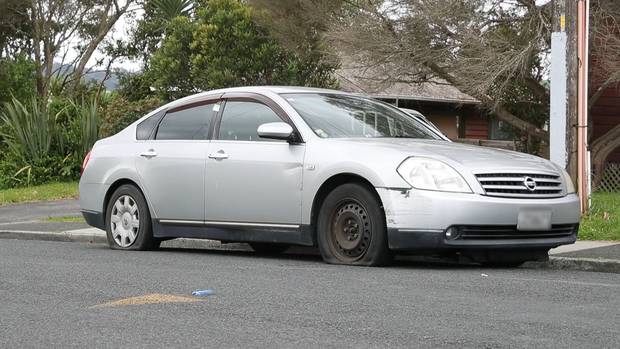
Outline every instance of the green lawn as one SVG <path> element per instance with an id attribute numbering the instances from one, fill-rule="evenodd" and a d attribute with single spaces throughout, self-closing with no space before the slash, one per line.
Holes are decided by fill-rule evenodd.
<path id="1" fill-rule="evenodd" d="M 620 193 L 594 193 L 592 196 L 592 203 L 590 211 L 587 215 L 582 218 L 579 234 L 579 239 L 584 240 L 620 240 Z"/>
<path id="2" fill-rule="evenodd" d="M 16 203 L 62 199 L 71 198 L 76 198 L 78 195 L 78 186 L 77 182 L 68 182 L 66 183 L 53 183 L 36 186 L 0 190 L 0 206 L 8 204 Z"/>
<path id="3" fill-rule="evenodd" d="M 71 223 L 81 223 L 85 222 L 84 218 L 82 217 L 67 216 L 63 216 L 61 217 L 48 217 L 47 220 L 48 222 L 52 222 Z"/>

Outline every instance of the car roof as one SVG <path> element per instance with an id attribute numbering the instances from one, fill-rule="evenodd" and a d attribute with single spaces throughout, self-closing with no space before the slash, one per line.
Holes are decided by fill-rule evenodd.
<path id="1" fill-rule="evenodd" d="M 348 94 L 347 92 L 329 89 L 317 88 L 310 87 L 290 86 L 245 86 L 241 87 L 236 87 L 207 91 L 197 94 L 198 95 L 208 95 L 222 93 L 238 92 L 259 93 L 270 92 L 278 94 L 289 93 L 325 93 L 344 94 Z"/>
<path id="2" fill-rule="evenodd" d="M 349 93 L 343 91 L 328 89 L 307 87 L 289 86 L 245 86 L 241 87 L 236 87 L 213 90 L 202 92 L 187 96 L 171 102 L 163 106 L 156 111 L 166 108 L 171 108 L 198 100 L 204 97 L 209 97 L 211 96 L 234 92 L 241 93 L 256 93 L 260 94 L 271 93 L 279 94 L 292 93 L 325 93 L 336 94 L 357 95 L 359 94 Z"/>

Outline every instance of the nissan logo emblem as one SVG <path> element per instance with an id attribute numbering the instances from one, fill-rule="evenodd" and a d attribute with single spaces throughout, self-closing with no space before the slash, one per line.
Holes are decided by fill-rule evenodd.
<path id="1" fill-rule="evenodd" d="M 524 186 L 530 191 L 534 191 L 536 189 L 537 185 L 536 181 L 533 178 L 529 177 L 526 176 L 523 181 Z"/>

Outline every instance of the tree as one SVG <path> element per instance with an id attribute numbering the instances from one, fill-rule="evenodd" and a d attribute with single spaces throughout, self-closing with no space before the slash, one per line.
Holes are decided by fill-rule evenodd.
<path id="1" fill-rule="evenodd" d="M 116 23 L 138 0 L 126 0 L 122 3 L 118 0 L 29 0 L 28 21 L 30 29 L 28 36 L 29 45 L 36 65 L 37 92 L 45 100 L 48 95 L 50 79 L 59 72 L 54 65 L 57 61 L 62 69 L 69 50 L 77 50 L 76 58 L 69 64 L 75 67 L 74 70 L 64 73 L 70 73 L 72 79 L 64 82 L 71 82 L 71 90 L 76 89 L 92 56 Z M 75 42 L 79 43 L 74 47 Z"/>
<path id="2" fill-rule="evenodd" d="M 175 18 L 167 25 L 164 38 L 159 49 L 154 53 L 148 64 L 147 74 L 151 77 L 158 92 L 166 99 L 173 99 L 203 90 L 242 85 L 271 85 L 278 84 L 326 87 L 334 86 L 335 80 L 331 75 L 336 66 L 324 60 L 322 55 L 308 56 L 303 57 L 277 43 L 266 30 L 257 24 L 251 8 L 237 0 L 211 0 L 196 9 L 195 17 L 180 16 Z"/>
<path id="3" fill-rule="evenodd" d="M 508 4 L 504 1 L 457 0 L 437 1 L 407 0 L 387 1 L 355 1 L 356 10 L 345 12 L 341 20 L 327 33 L 330 40 L 341 50 L 355 56 L 356 60 L 378 71 L 385 77 L 385 81 L 398 81 L 416 83 L 431 81 L 443 81 L 451 84 L 481 101 L 482 106 L 493 112 L 497 118 L 508 123 L 518 130 L 545 141 L 549 135 L 543 128 L 545 118 L 530 118 L 529 110 L 534 107 L 547 116 L 549 107 L 548 92 L 544 83 L 546 71 L 542 60 L 549 48 L 551 10 L 549 5 L 539 6 L 532 0 L 520 0 Z"/>
<path id="4" fill-rule="evenodd" d="M 3 0 L 0 4 L 0 57 L 10 57 L 15 56 L 20 53 L 22 46 L 29 30 L 28 25 L 28 18 L 27 14 L 28 6 L 28 2 L 20 0 Z"/>

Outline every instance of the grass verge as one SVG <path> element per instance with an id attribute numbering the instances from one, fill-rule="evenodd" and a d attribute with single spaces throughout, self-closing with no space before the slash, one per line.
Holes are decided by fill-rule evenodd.
<path id="1" fill-rule="evenodd" d="M 74 198 L 78 196 L 78 182 L 63 182 L 61 183 L 53 183 L 35 186 L 20 188 L 15 188 L 0 190 L 0 206 L 9 204 L 38 201 L 45 201 L 70 198 Z"/>
<path id="2" fill-rule="evenodd" d="M 64 216 L 62 217 L 49 217 L 45 220 L 49 222 L 72 223 L 85 223 L 85 221 L 83 217 L 68 216 Z"/>
<path id="3" fill-rule="evenodd" d="M 613 240 L 620 241 L 620 193 L 606 193 L 600 192 L 592 194 L 592 204 L 589 213 L 582 218 L 579 234 L 579 239 L 584 240 Z"/>

